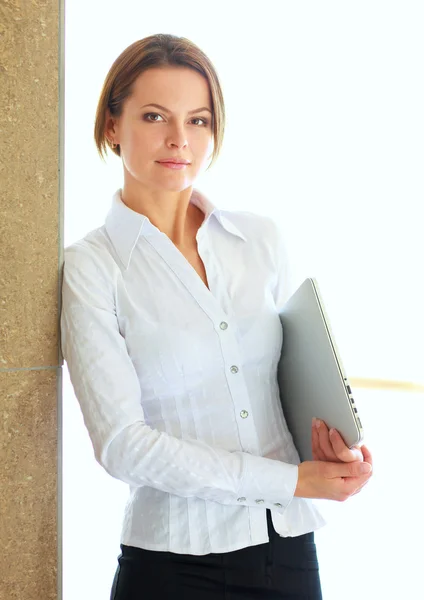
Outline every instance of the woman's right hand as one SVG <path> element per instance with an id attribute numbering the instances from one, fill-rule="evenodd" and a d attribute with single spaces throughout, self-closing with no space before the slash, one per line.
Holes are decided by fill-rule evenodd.
<path id="1" fill-rule="evenodd" d="M 370 477 L 372 472 L 372 464 L 365 462 L 368 457 L 364 457 L 364 462 L 359 461 L 347 462 L 308 461 L 303 462 L 299 465 L 298 480 L 294 495 L 297 497 L 334 500 L 342 502 L 359 491 L 363 487 Z"/>

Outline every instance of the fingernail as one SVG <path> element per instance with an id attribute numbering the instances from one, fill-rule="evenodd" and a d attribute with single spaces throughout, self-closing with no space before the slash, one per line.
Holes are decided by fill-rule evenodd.
<path id="1" fill-rule="evenodd" d="M 331 429 L 330 429 L 329 433 L 330 435 L 334 435 L 336 432 L 337 431 L 333 428 Z"/>
<path id="2" fill-rule="evenodd" d="M 314 427 L 316 427 L 318 429 L 320 425 L 320 420 L 314 417 L 313 419 L 313 423 Z"/>
<path id="3" fill-rule="evenodd" d="M 360 466 L 360 471 L 365 474 L 368 473 L 370 473 L 372 469 L 372 466 L 368 463 L 362 463 Z"/>

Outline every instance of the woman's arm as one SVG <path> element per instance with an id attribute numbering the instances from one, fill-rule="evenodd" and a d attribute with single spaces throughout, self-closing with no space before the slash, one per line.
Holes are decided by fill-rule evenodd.
<path id="1" fill-rule="evenodd" d="M 232 452 L 195 440 L 182 440 L 152 428 L 145 421 L 142 396 L 137 374 L 127 350 L 125 340 L 120 332 L 115 308 L 114 285 L 104 265 L 105 261 L 98 258 L 99 252 L 79 243 L 65 250 L 62 293 L 61 338 L 62 350 L 93 446 L 97 461 L 114 477 L 134 486 L 148 486 L 184 497 L 197 497 L 218 502 L 223 504 L 257 506 L 259 499 L 262 506 L 283 512 L 291 501 L 297 484 L 298 466 L 238 451 Z"/>

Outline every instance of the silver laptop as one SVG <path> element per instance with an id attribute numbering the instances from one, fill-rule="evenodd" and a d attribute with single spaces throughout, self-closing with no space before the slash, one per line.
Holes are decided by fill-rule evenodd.
<path id="1" fill-rule="evenodd" d="M 363 439 L 363 429 L 347 378 L 330 327 L 316 279 L 308 277 L 285 304 L 279 313 L 283 331 L 283 342 L 281 358 L 278 367 L 278 381 L 282 406 L 287 423 L 302 461 L 312 460 L 311 428 L 313 416 L 322 419 L 329 428 L 334 427 L 339 431 L 349 447 L 360 444 Z"/>

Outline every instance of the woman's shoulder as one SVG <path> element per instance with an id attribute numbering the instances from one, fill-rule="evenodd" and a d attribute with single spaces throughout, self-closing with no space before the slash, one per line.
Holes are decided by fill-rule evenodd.
<path id="1" fill-rule="evenodd" d="M 113 258 L 111 245 L 107 236 L 104 225 L 87 232 L 84 236 L 68 245 L 64 249 L 64 259 L 65 269 L 76 268 L 82 269 L 91 267 L 96 269 L 99 274 L 102 270 L 105 274 L 116 268 L 116 262 Z"/>

